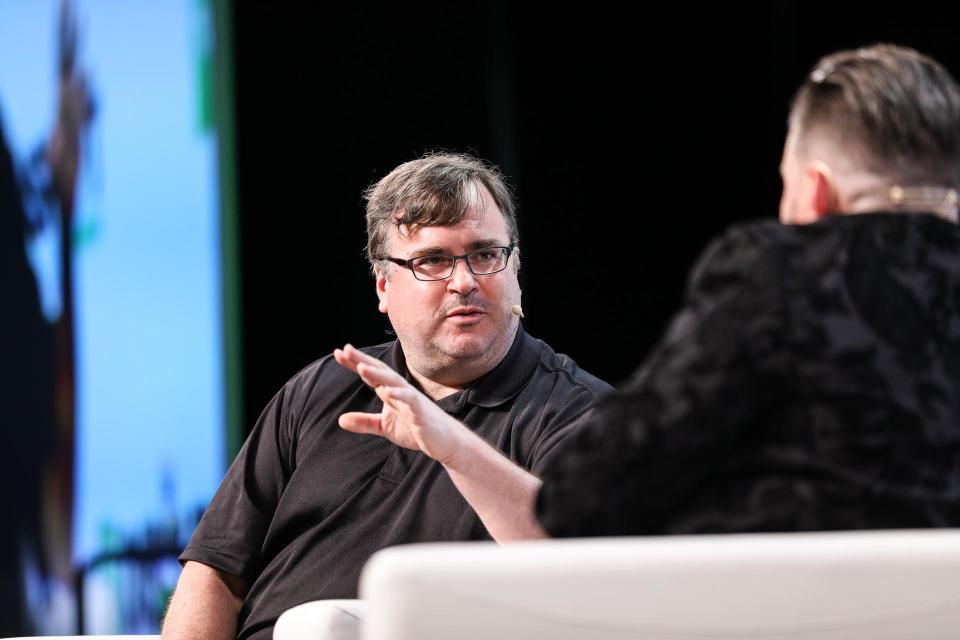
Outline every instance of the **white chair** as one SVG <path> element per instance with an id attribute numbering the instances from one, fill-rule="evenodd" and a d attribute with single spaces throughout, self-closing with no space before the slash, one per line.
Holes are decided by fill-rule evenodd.
<path id="1" fill-rule="evenodd" d="M 273 640 L 357 640 L 360 636 L 360 624 L 365 615 L 365 602 L 358 600 L 320 600 L 305 603 L 291 608 L 280 616 L 274 628 Z"/>
<path id="2" fill-rule="evenodd" d="M 420 544 L 383 550 L 371 558 L 363 572 L 360 592 L 368 607 L 361 627 L 363 640 L 488 640 L 668 638 L 678 640 L 788 638 L 792 640 L 886 640 L 910 638 L 929 640 L 960 638 L 960 530 L 619 538 L 515 543 L 501 546 L 491 543 Z"/>

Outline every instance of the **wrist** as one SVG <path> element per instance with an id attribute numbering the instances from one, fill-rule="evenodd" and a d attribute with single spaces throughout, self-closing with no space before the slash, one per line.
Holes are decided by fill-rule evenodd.
<path id="1" fill-rule="evenodd" d="M 468 427 L 451 417 L 447 416 L 451 424 L 446 430 L 449 437 L 449 446 L 444 454 L 435 459 L 449 472 L 463 472 L 469 461 L 479 439 Z"/>

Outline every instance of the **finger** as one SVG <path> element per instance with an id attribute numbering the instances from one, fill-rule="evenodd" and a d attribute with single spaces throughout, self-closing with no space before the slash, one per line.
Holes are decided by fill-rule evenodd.
<path id="1" fill-rule="evenodd" d="M 411 385 L 408 384 L 402 387 L 378 387 L 378 389 L 383 389 L 385 395 L 380 398 L 385 401 L 400 402 L 413 406 L 416 404 L 419 399 L 423 397 L 421 393 Z"/>
<path id="2" fill-rule="evenodd" d="M 344 346 L 343 351 L 346 357 L 357 364 L 364 363 L 370 366 L 392 371 L 392 369 L 384 362 L 376 358 L 357 349 L 350 344 Z"/>
<path id="3" fill-rule="evenodd" d="M 341 415 L 338 420 L 339 426 L 345 430 L 355 433 L 366 434 L 381 435 L 381 428 L 382 422 L 380 414 L 356 412 L 349 412 Z"/>
<path id="4" fill-rule="evenodd" d="M 399 412 L 411 412 L 415 415 L 419 415 L 422 412 L 421 393 L 412 387 L 401 388 L 379 385 L 372 388 L 377 396 L 383 403 L 385 407 L 387 406 Z"/>
<path id="5" fill-rule="evenodd" d="M 345 367 L 356 373 L 359 362 L 367 362 L 367 356 L 358 350 L 347 344 L 343 349 L 335 349 L 333 353 L 335 359 L 340 365 Z M 378 363 L 381 361 L 371 358 L 372 363 Z M 363 359 L 357 356 L 363 356 Z"/>
<path id="6" fill-rule="evenodd" d="M 341 349 L 335 349 L 333 354 L 335 359 L 338 363 L 356 373 L 357 367 L 360 363 L 364 363 L 372 367 L 380 368 L 391 371 L 390 367 L 381 361 L 368 355 L 348 344 Z"/>
<path id="7" fill-rule="evenodd" d="M 396 409 L 396 405 L 391 398 L 390 393 L 390 387 L 382 386 L 372 386 L 375 393 L 383 403 L 385 405 L 389 405 Z"/>
<path id="8" fill-rule="evenodd" d="M 339 349 L 335 349 L 333 353 L 335 359 L 337 363 L 354 372 L 356 372 L 357 365 L 354 361 L 347 357 L 343 350 Z"/>
<path id="9" fill-rule="evenodd" d="M 357 365 L 356 371 L 367 384 L 371 386 L 379 386 L 402 387 L 409 386 L 409 383 L 401 376 L 387 366 L 377 367 L 364 362 Z"/>

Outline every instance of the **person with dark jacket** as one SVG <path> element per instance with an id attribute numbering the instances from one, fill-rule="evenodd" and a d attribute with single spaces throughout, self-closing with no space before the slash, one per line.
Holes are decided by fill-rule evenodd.
<path id="1" fill-rule="evenodd" d="M 600 402 L 589 424 L 555 450 L 546 464 L 537 504 L 540 523 L 554 536 L 791 531 L 960 526 L 960 229 L 957 224 L 960 181 L 960 87 L 939 63 L 913 50 L 888 44 L 828 55 L 817 64 L 794 98 L 780 171 L 784 182 L 779 221 L 738 224 L 709 246 L 692 272 L 684 305 L 657 346 L 625 385 Z"/>

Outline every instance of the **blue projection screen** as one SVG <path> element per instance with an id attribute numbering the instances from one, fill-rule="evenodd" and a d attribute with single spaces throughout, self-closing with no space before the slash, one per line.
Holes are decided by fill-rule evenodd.
<path id="1" fill-rule="evenodd" d="M 171 552 L 183 546 L 225 472 L 227 447 L 221 193 L 222 179 L 213 56 L 216 35 L 213 3 L 198 0 L 84 0 L 67 4 L 76 33 L 73 77 L 84 83 L 92 111 L 80 134 L 79 171 L 68 216 L 63 202 L 43 196 L 44 161 L 58 115 L 64 40 L 61 2 L 53 0 L 0 0 L 0 122 L 23 192 L 25 227 L 23 245 L 38 297 L 41 317 L 54 334 L 52 371 L 55 422 L 43 462 L 42 507 L 34 523 L 21 523 L 20 571 L 26 608 L 35 633 L 74 633 L 79 620 L 87 633 L 154 632 L 179 568 Z M 3 429 L 40 429 L 44 426 L 9 424 Z"/>

